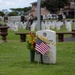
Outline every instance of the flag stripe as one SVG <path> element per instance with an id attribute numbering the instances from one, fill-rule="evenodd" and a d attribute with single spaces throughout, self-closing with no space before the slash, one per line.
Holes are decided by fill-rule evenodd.
<path id="1" fill-rule="evenodd" d="M 50 49 L 50 47 L 40 39 L 38 37 L 37 39 L 35 49 L 43 55 Z"/>

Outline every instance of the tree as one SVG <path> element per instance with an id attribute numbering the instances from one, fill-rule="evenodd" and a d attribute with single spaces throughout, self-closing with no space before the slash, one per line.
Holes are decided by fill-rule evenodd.
<path id="1" fill-rule="evenodd" d="M 19 15 L 23 14 L 23 8 L 11 8 L 12 12 L 18 13 L 16 14 Z"/>
<path id="2" fill-rule="evenodd" d="M 18 13 L 18 15 L 23 15 L 32 8 L 30 7 L 25 7 L 23 8 L 11 8 L 12 11 Z"/>
<path id="3" fill-rule="evenodd" d="M 18 13 L 16 12 L 10 12 L 9 11 L 8 16 L 18 16 Z"/>
<path id="4" fill-rule="evenodd" d="M 31 7 L 25 7 L 24 9 L 23 7 L 24 13 L 24 14 L 30 10 L 31 10 Z"/>
<path id="5" fill-rule="evenodd" d="M 5 15 L 4 12 L 0 11 L 0 16 L 4 16 Z"/>
<path id="6" fill-rule="evenodd" d="M 53 13 L 57 11 L 58 9 L 61 10 L 59 9 L 65 7 L 63 6 L 68 4 L 68 0 L 47 0 L 43 1 L 41 5 L 43 7 L 47 7 L 45 8 Z"/>

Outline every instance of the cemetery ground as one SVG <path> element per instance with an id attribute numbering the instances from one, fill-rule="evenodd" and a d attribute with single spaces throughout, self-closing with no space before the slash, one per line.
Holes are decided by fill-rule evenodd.
<path id="1" fill-rule="evenodd" d="M 1 40 L 1 35 L 0 38 L 0 75 L 75 75 L 75 42 L 57 42 L 56 49 L 57 53 L 56 51 L 57 55 L 56 53 L 57 60 L 56 64 L 40 64 L 35 62 L 33 63 L 30 62 L 29 50 L 26 47 L 26 42 L 20 42 L 19 37 L 20 36 L 15 35 L 15 32 L 11 30 L 8 30 L 7 43 L 2 43 Z M 24 32 L 26 31 L 21 29 L 18 31 Z M 64 36 L 67 37 L 71 36 L 72 35 L 67 36 L 69 35 Z M 61 29 L 62 32 L 63 30 L 66 28 Z"/>

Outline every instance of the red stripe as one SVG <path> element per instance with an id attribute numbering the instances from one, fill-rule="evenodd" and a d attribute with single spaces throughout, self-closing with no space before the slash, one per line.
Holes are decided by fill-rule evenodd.
<path id="1" fill-rule="evenodd" d="M 42 42 L 39 46 L 37 43 L 35 49 L 40 52 L 40 53 L 44 55 L 49 49 L 50 47 L 44 43 Z"/>

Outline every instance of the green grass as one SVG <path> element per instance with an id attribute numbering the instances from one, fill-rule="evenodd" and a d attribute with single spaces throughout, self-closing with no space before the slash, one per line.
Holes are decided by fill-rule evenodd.
<path id="1" fill-rule="evenodd" d="M 2 43 L 1 40 L 1 35 L 0 38 L 0 75 L 75 75 L 75 42 L 57 42 L 57 50 L 56 48 L 57 54 L 57 60 L 56 64 L 52 65 L 54 64 L 47 65 L 49 64 L 45 64 L 31 63 L 30 60 L 30 56 L 29 52 L 30 53 L 28 49 L 26 47 L 26 43 L 24 42 L 20 42 L 19 37 L 18 35 L 15 35 L 15 32 L 10 30 L 7 32 L 9 33 L 7 37 L 7 43 Z M 24 32 L 26 30 L 21 30 L 23 29 L 19 30 L 20 31 Z"/>

